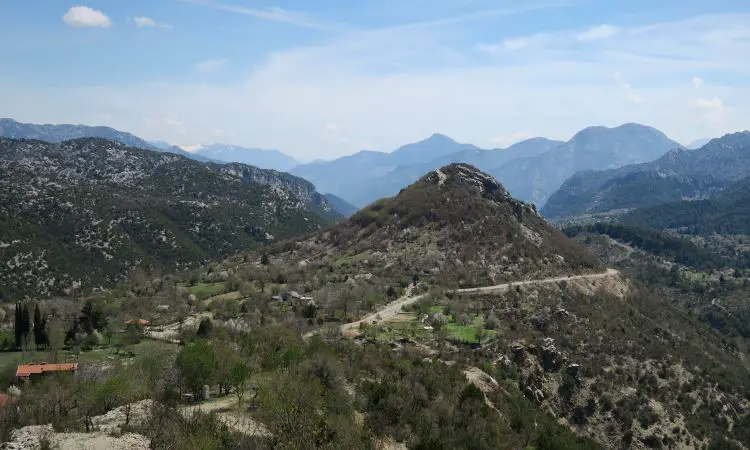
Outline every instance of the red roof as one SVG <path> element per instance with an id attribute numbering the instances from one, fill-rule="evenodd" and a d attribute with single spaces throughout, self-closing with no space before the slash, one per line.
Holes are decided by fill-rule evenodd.
<path id="1" fill-rule="evenodd" d="M 138 319 L 139 324 L 144 326 L 149 324 L 151 322 L 148 320 L 142 319 Z M 133 323 L 133 319 L 131 319 L 124 322 L 125 324 L 129 324 Z"/>
<path id="2" fill-rule="evenodd" d="M 27 377 L 40 374 L 58 372 L 75 372 L 77 369 L 78 363 L 69 363 L 53 364 L 41 363 L 39 364 L 31 364 L 21 365 L 17 367 L 16 377 Z"/>

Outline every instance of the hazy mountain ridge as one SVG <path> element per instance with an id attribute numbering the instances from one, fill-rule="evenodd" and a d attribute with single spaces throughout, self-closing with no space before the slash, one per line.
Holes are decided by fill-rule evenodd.
<path id="1" fill-rule="evenodd" d="M 613 209 L 639 207 L 653 205 L 666 201 L 674 201 L 686 199 L 701 199 L 713 196 L 722 189 L 750 174 L 750 132 L 739 132 L 715 139 L 697 150 L 676 149 L 651 162 L 598 172 L 593 171 L 578 173 L 569 179 L 552 195 L 542 211 L 546 216 L 554 218 L 605 212 Z"/>
<path id="2" fill-rule="evenodd" d="M 281 171 L 288 171 L 299 164 L 297 160 L 277 150 L 249 148 L 226 144 L 216 143 L 203 146 L 194 153 L 195 155 L 214 160 L 247 164 L 265 169 L 269 169 Z"/>
<path id="3" fill-rule="evenodd" d="M 613 128 L 608 128 L 599 126 L 586 128 L 578 133 L 568 142 L 545 153 L 531 158 L 517 159 L 497 169 L 490 172 L 504 183 L 516 197 L 535 202 L 538 206 L 544 205 L 551 194 L 556 191 L 567 178 L 580 171 L 614 168 L 629 164 L 645 162 L 657 158 L 670 150 L 681 146 L 656 129 L 638 124 L 626 124 Z"/>
<path id="4" fill-rule="evenodd" d="M 484 150 L 469 144 L 460 144 L 445 136 L 436 134 L 426 140 L 399 148 L 392 153 L 362 152 L 332 161 L 299 166 L 291 172 L 310 180 L 321 190 L 341 196 L 359 206 L 364 206 L 380 198 L 393 196 L 401 189 L 417 180 L 424 173 L 454 162 L 462 162 L 474 165 L 498 178 L 515 197 L 542 205 L 549 194 L 558 188 L 566 178 L 581 170 L 617 167 L 634 162 L 644 162 L 658 157 L 680 145 L 655 129 L 635 124 L 626 124 L 616 128 L 590 127 L 578 133 L 567 143 L 543 138 L 531 138 L 512 145 L 506 149 Z"/>
<path id="5" fill-rule="evenodd" d="M 51 295 L 77 286 L 89 287 L 110 284 L 137 266 L 175 270 L 231 254 L 247 247 L 316 229 L 339 217 L 324 197 L 316 193 L 310 183 L 290 175 L 237 164 L 227 166 L 199 163 L 177 155 L 144 150 L 102 139 L 86 138 L 55 144 L 40 141 L 0 139 L 0 165 L 5 175 L 0 181 L 0 259 L 0 281 L 4 296 L 32 295 L 37 296 Z"/>

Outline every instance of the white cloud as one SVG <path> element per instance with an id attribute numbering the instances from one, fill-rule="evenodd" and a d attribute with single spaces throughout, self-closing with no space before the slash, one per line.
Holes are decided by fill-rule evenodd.
<path id="1" fill-rule="evenodd" d="M 714 97 L 710 99 L 700 99 L 695 101 L 695 105 L 700 108 L 711 110 L 724 110 L 724 104 L 718 97 Z"/>
<path id="2" fill-rule="evenodd" d="M 195 67 L 199 72 L 208 73 L 216 72 L 224 68 L 228 64 L 228 60 L 223 58 L 216 58 L 202 61 L 196 64 Z"/>
<path id="3" fill-rule="evenodd" d="M 691 79 L 693 85 L 696 89 L 701 88 L 704 84 L 704 80 L 701 78 L 697 76 L 696 76 Z"/>
<path id="4" fill-rule="evenodd" d="M 109 17 L 100 11 L 84 6 L 76 6 L 69 9 L 67 13 L 63 17 L 63 21 L 69 25 L 75 27 L 94 27 L 107 28 L 112 26 L 112 23 Z"/>
<path id="5" fill-rule="evenodd" d="M 629 93 L 626 98 L 629 101 L 637 104 L 644 103 L 644 100 L 638 95 L 634 93 Z"/>
<path id="6" fill-rule="evenodd" d="M 133 18 L 133 20 L 138 27 L 156 27 L 157 23 L 152 19 L 148 17 L 138 16 Z"/>
<path id="7" fill-rule="evenodd" d="M 619 28 L 611 25 L 601 25 L 589 29 L 583 32 L 576 35 L 577 39 L 581 41 L 589 41 L 612 38 L 620 32 Z"/>
<path id="8" fill-rule="evenodd" d="M 137 16 L 132 18 L 134 24 L 139 28 L 163 28 L 167 29 L 173 27 L 170 25 L 165 23 L 161 23 L 149 17 L 143 16 Z"/>

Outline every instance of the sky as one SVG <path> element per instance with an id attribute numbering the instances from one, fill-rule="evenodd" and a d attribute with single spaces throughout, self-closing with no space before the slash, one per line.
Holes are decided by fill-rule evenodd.
<path id="1" fill-rule="evenodd" d="M 682 143 L 750 128 L 750 3 L 745 0 L 360 0 L 80 0 L 0 0 L 0 115 L 24 122 L 106 125 L 150 139 L 186 146 L 219 142 L 258 148 L 276 148 L 301 160 L 329 159 L 367 149 L 384 151 L 440 133 L 485 148 L 500 148 L 534 135 L 567 140 L 579 129 L 594 125 L 616 126 L 630 121 L 653 126 Z"/>

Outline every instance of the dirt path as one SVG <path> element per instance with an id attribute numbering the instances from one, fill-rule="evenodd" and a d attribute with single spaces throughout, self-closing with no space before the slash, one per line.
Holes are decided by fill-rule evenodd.
<path id="1" fill-rule="evenodd" d="M 234 396 L 226 396 L 218 399 L 196 404 L 185 406 L 179 409 L 183 415 L 188 416 L 199 411 L 205 413 L 215 412 L 218 418 L 230 428 L 250 436 L 266 437 L 271 435 L 263 424 L 255 420 L 243 409 L 238 409 L 237 404 L 237 398 Z"/>
<path id="2" fill-rule="evenodd" d="M 595 274 L 578 275 L 566 276 L 542 279 L 532 280 L 517 281 L 491 286 L 475 288 L 459 289 L 455 292 L 459 294 L 470 295 L 475 295 L 487 293 L 493 293 L 506 292 L 512 287 L 536 284 L 546 284 L 555 283 L 563 281 L 570 281 L 586 279 L 587 280 L 599 279 L 619 275 L 619 271 L 612 269 L 608 269 L 604 272 Z"/>
<path id="3" fill-rule="evenodd" d="M 458 294 L 469 295 L 476 295 L 488 293 L 494 293 L 505 292 L 514 287 L 523 285 L 555 283 L 563 281 L 570 281 L 582 279 L 599 279 L 619 275 L 619 271 L 612 269 L 607 269 L 604 273 L 565 276 L 533 280 L 517 281 L 491 286 L 476 288 L 460 289 L 456 291 Z M 411 289 L 404 296 L 386 306 L 382 309 L 354 322 L 341 325 L 340 329 L 342 333 L 359 328 L 361 323 L 366 323 L 368 324 L 386 322 L 396 316 L 402 309 L 402 308 L 417 302 L 427 296 L 426 294 L 411 296 Z"/>

